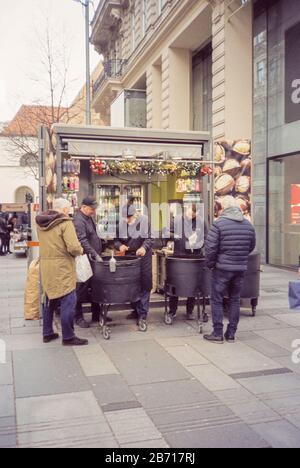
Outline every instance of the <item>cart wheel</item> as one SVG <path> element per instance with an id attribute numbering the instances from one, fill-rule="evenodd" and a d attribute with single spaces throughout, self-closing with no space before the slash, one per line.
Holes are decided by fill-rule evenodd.
<path id="1" fill-rule="evenodd" d="M 252 310 L 252 317 L 256 317 L 257 313 L 257 311 L 256 307 L 253 307 Z"/>
<path id="2" fill-rule="evenodd" d="M 108 327 L 104 327 L 103 330 L 103 338 L 106 340 L 110 340 L 111 331 Z"/>
<path id="3" fill-rule="evenodd" d="M 203 333 L 203 325 L 201 324 L 199 324 L 199 334 L 202 335 Z"/>
<path id="4" fill-rule="evenodd" d="M 173 324 L 173 319 L 172 315 L 168 314 L 166 314 L 165 317 L 165 324 L 170 326 L 171 325 Z"/>
<path id="5" fill-rule="evenodd" d="M 148 328 L 148 325 L 146 320 L 144 319 L 140 319 L 138 323 L 139 331 L 144 332 L 146 332 Z"/>
<path id="6" fill-rule="evenodd" d="M 209 321 L 209 317 L 207 313 L 204 313 L 203 316 L 203 323 L 208 323 Z"/>
<path id="7" fill-rule="evenodd" d="M 101 316 L 99 322 L 100 328 L 103 328 L 105 323 L 104 318 L 105 317 Z"/>

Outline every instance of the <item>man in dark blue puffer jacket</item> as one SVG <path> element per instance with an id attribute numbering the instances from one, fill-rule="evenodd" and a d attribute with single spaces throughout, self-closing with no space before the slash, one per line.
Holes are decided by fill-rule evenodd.
<path id="1" fill-rule="evenodd" d="M 224 297 L 229 296 L 230 304 L 230 314 L 229 325 L 224 338 L 229 342 L 234 342 L 237 329 L 240 317 L 240 300 L 241 290 L 245 273 L 247 269 L 249 255 L 254 249 L 256 245 L 256 237 L 255 230 L 251 223 L 245 219 L 241 210 L 232 199 L 226 206 L 220 217 L 213 225 L 208 235 L 205 246 L 207 263 L 208 268 L 213 269 L 212 282 L 212 292 L 211 296 L 213 324 L 214 330 L 212 334 L 203 336 L 206 340 L 216 343 L 224 343 L 223 326 L 224 313 L 223 304 Z"/>

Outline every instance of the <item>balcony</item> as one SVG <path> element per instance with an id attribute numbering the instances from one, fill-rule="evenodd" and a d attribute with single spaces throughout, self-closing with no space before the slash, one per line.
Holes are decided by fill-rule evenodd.
<path id="1" fill-rule="evenodd" d="M 122 0 L 100 0 L 100 2 L 97 9 L 91 24 L 92 27 L 91 42 L 99 53 L 102 54 L 105 52 L 106 45 L 111 40 L 114 30 L 118 29 L 119 24 L 122 19 L 122 8 L 126 5 L 126 1 Z"/>
<path id="2" fill-rule="evenodd" d="M 95 98 L 98 92 L 101 88 L 105 81 L 110 79 L 114 80 L 115 79 L 121 79 L 125 72 L 127 63 L 127 60 L 115 59 L 117 60 L 112 60 L 105 62 L 103 66 L 104 70 L 103 71 L 93 86 L 93 98 Z"/>

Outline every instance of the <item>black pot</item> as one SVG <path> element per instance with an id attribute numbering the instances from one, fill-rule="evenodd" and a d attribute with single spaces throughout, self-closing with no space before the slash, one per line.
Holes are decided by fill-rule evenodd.
<path id="1" fill-rule="evenodd" d="M 243 284 L 242 288 L 241 297 L 243 299 L 252 299 L 260 297 L 260 277 L 261 259 L 261 255 L 257 252 L 253 252 L 249 257 L 248 265 Z"/>
<path id="2" fill-rule="evenodd" d="M 110 273 L 110 257 L 103 257 L 103 263 L 93 262 L 93 266 L 94 276 L 92 282 L 92 294 L 93 302 L 97 302 L 103 304 L 118 304 L 133 303 L 137 301 L 141 294 L 141 258 L 133 257 L 115 257 L 117 264 L 117 268 L 115 273 Z"/>
<path id="3" fill-rule="evenodd" d="M 185 297 L 209 296 L 210 288 L 210 273 L 205 264 L 205 259 L 196 257 L 191 255 L 175 255 L 173 256 L 167 257 L 166 266 L 166 277 L 167 290 L 170 295 L 186 298 Z"/>

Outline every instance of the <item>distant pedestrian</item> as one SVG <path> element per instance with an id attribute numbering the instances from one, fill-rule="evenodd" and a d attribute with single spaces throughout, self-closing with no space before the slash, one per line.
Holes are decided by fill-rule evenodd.
<path id="1" fill-rule="evenodd" d="M 53 324 L 54 312 L 59 304 L 61 312 L 60 311 L 63 339 L 63 345 L 68 346 L 80 346 L 87 345 L 89 341 L 76 338 L 74 331 L 74 322 L 76 302 L 76 276 L 75 257 L 79 256 L 83 254 L 83 250 L 78 240 L 72 220 L 69 216 L 70 208 L 70 203 L 66 200 L 61 198 L 54 201 L 54 206 L 53 211 L 48 211 L 37 216 L 36 220 L 38 228 L 38 234 L 40 245 L 40 256 L 41 276 L 43 291 L 47 298 L 43 313 L 43 327 L 44 343 L 48 343 L 59 338 L 59 335 L 54 333 L 53 328 Z"/>
<path id="2" fill-rule="evenodd" d="M 0 255 L 3 256 L 6 254 L 6 240 L 8 232 L 7 225 L 5 220 L 0 214 Z"/>
<path id="3" fill-rule="evenodd" d="M 229 297 L 229 307 L 230 311 L 229 320 L 229 325 L 225 334 L 226 341 L 230 342 L 234 342 L 240 318 L 240 302 L 241 290 L 245 273 L 247 269 L 248 260 L 250 253 L 254 250 L 256 243 L 255 229 L 249 221 L 245 219 L 241 210 L 236 204 L 234 200 L 228 200 L 220 217 L 213 225 L 208 235 L 205 246 L 207 263 L 208 267 L 213 270 L 212 279 L 212 292 L 211 296 L 212 314 L 214 330 L 212 334 L 203 336 L 208 341 L 218 343 L 224 343 L 223 324 L 224 313 L 223 304 L 224 297 Z"/>

